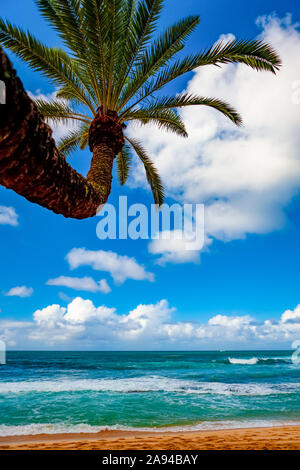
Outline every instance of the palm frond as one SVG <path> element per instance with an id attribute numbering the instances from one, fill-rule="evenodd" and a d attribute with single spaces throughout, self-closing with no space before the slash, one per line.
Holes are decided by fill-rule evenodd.
<path id="1" fill-rule="evenodd" d="M 106 101 L 106 95 L 108 71 L 108 53 L 110 30 L 110 20 L 108 7 L 109 5 L 107 1 L 103 0 L 81 0 L 82 15 L 84 19 L 83 24 L 86 38 L 88 43 L 89 51 L 88 57 L 95 71 L 99 88 L 99 94 L 101 105 Z"/>
<path id="2" fill-rule="evenodd" d="M 80 1 L 76 0 L 51 0 L 47 3 L 51 3 L 52 7 L 55 11 L 59 19 L 59 23 L 56 29 L 66 45 L 70 49 L 86 62 L 86 54 L 87 50 L 85 38 L 81 27 L 80 6 Z M 39 4 L 42 0 L 38 0 Z M 43 0 L 42 4 L 46 2 Z"/>
<path id="3" fill-rule="evenodd" d="M 137 7 L 135 16 L 133 21 L 133 25 L 135 32 L 136 41 L 133 52 L 131 50 L 131 64 L 134 64 L 135 61 L 139 59 L 139 55 L 142 54 L 145 48 L 149 42 L 156 28 L 158 19 L 160 15 L 162 8 L 164 0 L 141 0 Z"/>
<path id="4" fill-rule="evenodd" d="M 160 177 L 156 168 L 146 152 L 140 141 L 136 139 L 131 139 L 126 136 L 125 138 L 130 144 L 142 162 L 144 166 L 146 174 L 147 180 L 151 188 L 155 203 L 159 206 L 163 205 L 164 197 L 164 189 Z"/>
<path id="5" fill-rule="evenodd" d="M 62 155 L 66 158 L 70 156 L 72 152 L 76 151 L 79 147 L 79 141 L 81 137 L 81 135 L 77 129 L 76 131 L 72 131 L 67 134 L 67 135 L 63 137 L 58 141 L 57 146 Z"/>
<path id="6" fill-rule="evenodd" d="M 79 141 L 79 146 L 80 150 L 85 150 L 83 149 L 87 148 L 89 139 L 89 125 L 85 124 L 86 125 L 82 125 L 81 129 L 83 133 Z"/>
<path id="7" fill-rule="evenodd" d="M 243 63 L 257 70 L 265 70 L 274 73 L 278 70 L 281 64 L 281 60 L 275 50 L 269 45 L 260 41 L 241 41 L 233 40 L 226 42 L 222 41 L 213 46 L 209 49 L 201 53 L 195 55 L 191 55 L 177 61 L 165 67 L 154 77 L 146 83 L 139 91 L 139 95 L 134 103 L 131 104 L 131 108 L 135 106 L 170 82 L 182 75 L 193 70 L 198 67 L 208 65 L 217 65 L 231 63 Z"/>
<path id="8" fill-rule="evenodd" d="M 79 96 L 76 93 L 73 88 L 68 85 L 64 85 L 56 91 L 56 98 L 63 100 L 65 100 L 75 106 L 78 105 L 85 105 L 85 103 L 83 99 Z"/>
<path id="9" fill-rule="evenodd" d="M 58 13 L 54 7 L 51 0 L 34 0 L 37 7 L 43 17 L 50 22 L 50 23 L 54 28 L 57 33 L 61 36 L 61 31 L 63 28 L 63 23 Z"/>
<path id="10" fill-rule="evenodd" d="M 281 60 L 276 52 L 270 45 L 258 40 L 237 40 L 235 39 L 227 42 L 220 41 L 204 52 L 199 54 L 195 57 L 199 65 L 196 66 L 206 65 L 208 63 L 216 65 L 218 64 L 237 63 L 243 63 L 257 70 L 262 70 L 271 71 L 274 75 L 281 65 Z"/>
<path id="11" fill-rule="evenodd" d="M 81 41 L 82 37 L 78 30 L 78 24 L 80 5 L 80 1 L 76 0 L 60 0 L 59 2 L 55 0 L 34 0 L 41 14 L 50 24 L 55 30 L 68 48 L 78 53 L 82 50 L 83 45 Z"/>
<path id="12" fill-rule="evenodd" d="M 33 100 L 37 106 L 37 107 L 40 112 L 44 116 L 46 120 L 50 120 L 54 122 L 60 122 L 67 123 L 70 119 L 85 122 L 90 123 L 92 119 L 87 116 L 80 114 L 75 112 L 74 109 L 67 104 L 62 101 L 55 100 L 51 100 L 47 101 L 42 99 Z"/>
<path id="13" fill-rule="evenodd" d="M 86 50 L 86 42 L 81 28 L 80 5 L 80 1 L 76 0 L 35 0 L 43 16 L 47 18 L 61 37 L 66 46 L 74 52 L 77 56 L 85 58 Z"/>
<path id="14" fill-rule="evenodd" d="M 176 23 L 160 36 L 157 40 L 153 41 L 152 46 L 144 51 L 143 55 L 140 60 L 140 63 L 134 73 L 133 77 L 129 82 L 124 91 L 120 99 L 119 108 L 120 109 L 127 103 L 147 80 L 148 78 L 152 76 L 176 54 L 184 47 L 184 41 L 188 38 L 200 21 L 199 16 L 189 16 Z"/>
<path id="15" fill-rule="evenodd" d="M 163 0 L 140 0 L 134 10 L 134 15 L 131 9 L 132 19 L 128 25 L 127 38 L 123 51 L 123 66 L 121 70 L 120 78 L 118 81 L 118 89 L 117 98 L 120 92 L 127 81 L 130 74 L 135 65 L 139 63 L 140 58 L 149 42 L 156 28 L 157 22 L 160 15 L 163 3 Z"/>
<path id="16" fill-rule="evenodd" d="M 74 93 L 79 96 L 94 114 L 95 111 L 88 95 L 84 89 L 84 85 L 76 73 L 76 68 L 67 54 L 62 49 L 56 48 L 50 48 L 44 45 L 30 34 L 25 32 L 19 28 L 0 18 L 0 43 L 7 47 L 19 57 L 26 62 L 33 68 L 48 78 L 56 85 L 67 85 L 74 90 Z"/>
<path id="17" fill-rule="evenodd" d="M 178 114 L 177 114 L 171 109 L 151 109 L 141 108 L 127 114 L 126 121 L 130 121 L 132 120 L 140 122 L 141 124 L 145 124 L 152 123 L 158 126 L 160 129 L 175 133 L 182 137 L 188 137 L 188 135 L 183 122 Z"/>
<path id="18" fill-rule="evenodd" d="M 237 125 L 242 125 L 242 118 L 238 112 L 230 105 L 222 100 L 214 98 L 198 96 L 198 95 L 187 93 L 183 93 L 176 96 L 167 97 L 165 96 L 154 99 L 148 104 L 147 108 L 149 111 L 160 110 L 173 109 L 185 107 L 189 106 L 202 105 L 214 108 L 223 114 L 227 117 L 233 122 Z M 127 116 L 131 116 L 131 111 L 129 110 L 121 114 L 121 118 L 125 121 L 127 120 Z"/>
<path id="19" fill-rule="evenodd" d="M 131 160 L 130 147 L 129 145 L 124 145 L 121 152 L 118 155 L 116 159 L 117 163 L 117 173 L 120 185 L 124 185 L 127 181 L 130 169 Z"/>
<path id="20" fill-rule="evenodd" d="M 123 8 L 124 4 L 124 0 L 110 0 L 109 5 L 109 13 L 111 29 L 109 41 L 108 54 L 107 60 L 108 62 L 107 91 L 107 97 L 106 102 L 104 105 L 104 109 L 110 109 L 112 106 L 113 97 L 120 71 L 120 64 L 123 53 L 121 48 L 123 44 L 123 38 L 125 33 L 126 27 L 124 20 L 124 12 Z"/>
<path id="21" fill-rule="evenodd" d="M 85 70 L 88 70 L 87 81 L 82 77 L 81 79 L 89 90 L 89 94 L 93 97 L 94 102 L 99 101 L 97 81 L 94 68 L 91 63 L 89 49 L 84 32 L 82 17 L 81 0 L 34 0 L 42 14 L 50 23 L 58 33 L 66 46 L 75 54 L 78 65 Z M 89 82 L 93 84 L 93 86 L 89 86 Z"/>
<path id="22" fill-rule="evenodd" d="M 130 54 L 134 47 L 135 41 L 135 31 L 133 27 L 133 23 L 134 15 L 136 11 L 136 0 L 124 0 L 123 15 L 123 34 L 120 39 L 119 48 L 120 53 L 118 57 L 119 57 L 118 66 L 118 76 L 116 81 L 112 99 L 113 103 L 115 103 L 120 94 L 121 88 L 122 90 L 122 85 L 126 83 L 127 79 L 126 72 L 130 63 L 132 58 Z"/>
<path id="23" fill-rule="evenodd" d="M 79 128 L 73 131 L 71 131 L 62 138 L 61 138 L 57 144 L 57 146 L 62 155 L 64 155 L 66 158 L 70 156 L 72 152 L 76 151 L 76 150 L 85 148 L 87 144 L 88 140 L 88 136 L 89 126 L 85 123 Z"/>

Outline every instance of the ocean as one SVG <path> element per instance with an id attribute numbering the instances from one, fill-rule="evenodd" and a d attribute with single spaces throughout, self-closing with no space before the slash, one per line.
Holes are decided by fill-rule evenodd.
<path id="1" fill-rule="evenodd" d="M 192 430 L 294 424 L 300 424 L 300 365 L 293 364 L 290 351 L 260 351 L 142 352 L 28 352 L 7 352 L 7 365 L 0 365 L 0 436 L 68 432 L 97 432 L 104 429 L 177 430 Z"/>

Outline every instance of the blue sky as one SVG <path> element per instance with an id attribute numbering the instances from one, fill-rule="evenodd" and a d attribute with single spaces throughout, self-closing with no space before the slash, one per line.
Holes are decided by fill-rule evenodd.
<path id="1" fill-rule="evenodd" d="M 149 253 L 149 241 L 117 240 L 100 241 L 96 236 L 97 218 L 81 221 L 65 219 L 27 201 L 10 190 L 0 187 L 0 206 L 14 208 L 18 218 L 15 224 L 0 223 L 0 257 L 1 261 L 0 328 L 10 348 L 93 348 L 97 349 L 136 348 L 177 348 L 212 349 L 223 346 L 230 347 L 287 347 L 300 333 L 297 329 L 280 334 L 268 333 L 265 343 L 249 333 L 252 324 L 261 326 L 266 320 L 282 321 L 282 314 L 290 309 L 293 313 L 300 302 L 299 285 L 300 252 L 299 247 L 300 219 L 299 183 L 291 175 L 299 170 L 295 163 L 300 156 L 297 137 L 290 148 L 289 129 L 294 129 L 297 115 L 288 129 L 282 129 L 283 153 L 274 162 L 274 179 L 268 182 L 262 172 L 270 172 L 268 167 L 259 167 L 257 177 L 262 183 L 255 190 L 252 178 L 239 193 L 212 192 L 210 176 L 204 181 L 205 191 L 192 200 L 188 193 L 189 180 L 183 178 L 187 202 L 206 203 L 205 196 L 210 202 L 210 221 L 215 215 L 211 199 L 224 201 L 235 209 L 228 216 L 233 226 L 240 223 L 238 230 L 226 227 L 216 228 L 214 221 L 210 222 L 209 243 L 204 253 L 200 253 L 200 261 L 181 263 L 175 261 L 160 265 L 156 263 L 158 257 Z M 186 52 L 193 52 L 210 45 L 223 34 L 232 34 L 239 38 L 254 38 L 263 31 L 265 37 L 280 41 L 298 40 L 296 23 L 300 20 L 300 5 L 293 1 L 253 1 L 248 4 L 232 1 L 217 1 L 209 2 L 190 0 L 183 2 L 167 0 L 160 23 L 161 29 L 184 15 L 195 13 L 202 17 L 201 24 L 188 43 Z M 137 339 L 128 333 L 125 341 L 117 324 L 115 337 L 103 336 L 107 326 L 98 329 L 99 334 L 92 336 L 88 328 L 69 336 L 47 343 L 45 332 L 32 333 L 33 313 L 55 304 L 59 305 L 61 315 L 65 315 L 67 306 L 77 297 L 91 301 L 96 308 L 104 305 L 126 319 L 141 304 L 160 318 L 159 325 L 185 328 L 189 325 L 208 325 L 211 318 L 228 318 L 217 323 L 227 328 L 233 318 L 242 319 L 248 326 L 235 330 L 237 335 L 242 334 L 239 344 L 233 334 L 223 341 L 221 333 L 217 340 L 211 336 L 211 331 L 190 336 L 155 334 L 153 325 Z M 137 264 L 155 275 L 155 281 L 127 279 L 123 284 L 115 283 L 109 272 L 95 270 L 90 265 L 71 270 L 65 256 L 74 248 L 83 248 L 87 251 L 111 251 L 118 255 L 134 258 Z M 1 6 L 1 16 L 33 32 L 41 41 L 53 46 L 59 43 L 55 34 L 41 19 L 33 0 L 16 0 Z M 110 293 L 80 291 L 61 286 L 49 286 L 46 282 L 59 276 L 90 277 L 97 281 L 105 278 L 111 289 Z M 118 195 L 127 195 L 130 203 L 141 202 L 147 205 L 152 203 L 151 194 L 141 180 L 137 169 L 128 188 L 120 187 L 115 177 L 109 202 L 117 204 Z M 27 90 L 34 94 L 51 94 L 54 90 L 50 84 L 9 53 Z M 203 88 L 209 90 L 212 83 L 221 84 L 214 92 L 216 97 L 226 98 L 228 77 L 211 75 L 203 76 Z M 168 176 L 171 168 L 162 167 L 162 175 L 167 187 L 168 202 L 180 200 L 176 179 Z M 168 92 L 177 93 L 186 88 L 196 86 L 201 76 L 190 74 L 169 86 Z M 260 222 L 253 218 L 253 224 L 234 222 L 237 200 L 243 201 L 242 210 L 246 219 L 256 207 Z M 88 150 L 72 156 L 71 164 L 85 174 L 89 166 L 90 156 Z M 240 75 L 238 83 L 236 69 L 229 68 L 237 86 L 236 93 L 243 112 L 244 106 L 242 84 L 248 80 L 248 75 Z M 290 67 L 290 74 L 281 86 L 292 87 L 288 77 L 300 80 L 299 64 L 292 70 L 292 53 L 287 54 L 286 67 Z M 208 159 L 215 145 L 222 146 L 221 130 L 202 149 Z M 5 295 L 13 288 L 21 286 L 33 289 L 33 293 L 27 297 Z M 258 16 L 272 14 L 278 23 L 270 21 L 263 27 L 256 24 Z M 268 119 L 267 112 L 262 93 L 257 100 L 258 113 Z M 250 144 L 254 125 L 249 114 L 248 134 L 243 142 Z M 195 109 L 193 115 L 203 113 L 201 119 L 216 119 L 208 112 Z M 224 125 L 224 132 L 233 132 L 230 124 L 218 118 L 218 126 Z M 283 181 L 281 165 L 291 169 Z M 167 141 L 162 141 L 167 152 L 172 144 L 170 135 Z M 279 23 L 288 13 L 293 15 L 289 22 Z M 294 326 L 297 313 L 287 318 Z M 280 100 L 274 113 L 280 114 L 282 107 Z M 159 150 L 155 156 L 159 164 L 162 157 Z M 250 106 L 256 96 L 248 95 Z M 39 313 L 34 320 L 41 326 Z M 255 72 L 246 70 L 245 74 L 260 75 Z M 51 321 L 44 329 L 51 332 Z M 300 106 L 291 108 L 296 115 Z M 227 183 L 232 185 L 230 171 Z M 179 165 L 174 155 L 173 166 Z M 295 157 L 291 164 L 289 152 Z M 252 319 L 250 323 L 245 320 L 249 315 Z M 264 145 L 264 134 L 259 142 Z M 160 301 L 165 298 L 168 306 Z M 241 136 L 234 134 L 236 141 Z M 274 102 L 277 96 L 274 88 Z M 144 137 L 145 130 L 139 132 Z"/>

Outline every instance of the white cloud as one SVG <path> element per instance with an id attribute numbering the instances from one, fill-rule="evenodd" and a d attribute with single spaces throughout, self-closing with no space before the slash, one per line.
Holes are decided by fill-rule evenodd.
<path id="1" fill-rule="evenodd" d="M 154 255 L 160 255 L 156 263 L 163 265 L 168 262 L 180 263 L 191 262 L 196 262 L 196 263 L 200 261 L 200 256 L 198 250 L 186 250 L 186 243 L 182 235 L 181 239 L 176 239 L 174 235 L 176 231 L 164 231 L 160 233 L 161 237 L 164 233 L 169 236 L 165 238 L 154 239 L 149 243 L 148 248 L 149 252 Z"/>
<path id="2" fill-rule="evenodd" d="M 33 315 L 34 320 L 35 320 L 38 326 L 42 325 L 50 327 L 54 327 L 56 325 L 60 325 L 63 319 L 63 316 L 66 311 L 66 308 L 62 307 L 61 308 L 58 304 L 54 304 L 40 310 L 37 310 Z"/>
<path id="3" fill-rule="evenodd" d="M 148 246 L 149 253 L 159 256 L 156 261 L 157 264 L 164 265 L 169 262 L 179 264 L 188 262 L 199 263 L 200 261 L 200 250 L 204 247 L 205 251 L 212 241 L 211 239 L 197 240 L 197 236 L 194 241 L 189 241 L 188 236 L 183 230 L 165 230 L 160 232 L 159 238 L 151 240 Z"/>
<path id="4" fill-rule="evenodd" d="M 32 287 L 21 286 L 17 286 L 17 287 L 12 288 L 6 293 L 4 294 L 7 296 L 17 296 L 22 298 L 29 297 L 34 293 L 32 292 L 34 292 Z"/>
<path id="5" fill-rule="evenodd" d="M 232 316 L 220 315 L 220 314 L 211 318 L 208 322 L 209 325 L 215 325 L 227 327 L 232 328 L 239 328 L 243 325 L 248 325 L 250 324 L 252 320 L 250 316 L 249 315 L 241 316 Z"/>
<path id="6" fill-rule="evenodd" d="M 257 72 L 243 65 L 225 65 L 220 68 L 210 66 L 197 69 L 187 87 L 187 92 L 222 98 L 231 103 L 242 115 L 245 125 L 238 129 L 223 116 L 215 111 L 204 107 L 189 107 L 180 112 L 189 133 L 189 138 L 185 139 L 148 127 L 128 127 L 129 133 L 141 139 L 156 163 L 169 196 L 184 203 L 205 203 L 206 211 L 205 217 L 206 239 L 213 238 L 227 241 L 242 238 L 249 234 L 262 234 L 281 228 L 285 222 L 285 208 L 300 189 L 300 160 L 299 156 L 300 140 L 299 126 L 300 118 L 300 106 L 293 98 L 295 81 L 300 80 L 300 33 L 289 16 L 281 20 L 273 16 L 261 18 L 259 23 L 263 28 L 260 38 L 270 43 L 281 55 L 283 66 L 276 76 L 266 72 Z M 143 169 L 139 165 L 135 170 L 133 186 L 145 185 Z M 178 262 L 183 260 L 175 256 L 168 260 Z M 165 253 L 163 245 L 160 252 Z"/>
<path id="7" fill-rule="evenodd" d="M 49 279 L 46 284 L 53 286 L 61 286 L 66 287 L 77 290 L 87 291 L 95 293 L 100 292 L 106 294 L 112 291 L 105 279 L 103 279 L 97 282 L 91 277 L 82 277 L 82 278 L 63 276 L 53 279 Z"/>
<path id="8" fill-rule="evenodd" d="M 48 328 L 60 327 L 64 328 L 70 324 L 84 324 L 92 321 L 95 322 L 107 321 L 109 317 L 114 316 L 115 309 L 102 306 L 96 308 L 91 300 L 85 300 L 79 297 L 70 302 L 67 308 L 59 306 L 58 304 L 51 305 L 35 312 L 33 315 L 34 319 L 39 326 L 44 326 Z"/>
<path id="9" fill-rule="evenodd" d="M 69 304 L 67 312 L 64 318 L 66 321 L 72 324 L 83 324 L 89 322 L 98 322 L 102 323 L 104 322 L 108 322 L 114 319 L 115 315 L 115 308 L 109 308 L 105 306 L 101 306 L 97 308 L 94 305 L 91 300 L 84 300 L 78 297 Z"/>
<path id="10" fill-rule="evenodd" d="M 210 318 L 207 322 L 186 321 L 176 321 L 172 316 L 175 310 L 171 307 L 165 299 L 153 304 L 140 304 L 126 314 L 118 314 L 115 308 L 102 305 L 97 307 L 91 300 L 77 297 L 64 308 L 57 303 L 35 311 L 32 322 L 0 320 L 0 337 L 21 348 L 66 348 L 83 349 L 87 348 L 96 349 L 238 349 L 247 348 L 251 349 L 286 348 L 291 347 L 292 342 L 300 338 L 300 304 L 293 310 L 288 310 L 282 314 L 279 320 L 268 319 L 264 321 L 257 321 L 253 315 L 226 315 L 218 314 Z"/>
<path id="11" fill-rule="evenodd" d="M 14 208 L 12 207 L 4 206 L 0 205 L 0 224 L 4 224 L 13 226 L 17 226 L 18 224 L 18 216 Z"/>
<path id="12" fill-rule="evenodd" d="M 170 315 L 175 309 L 169 307 L 168 302 L 164 299 L 155 304 L 146 305 L 140 304 L 134 310 L 130 311 L 128 315 L 124 315 L 121 320 L 121 324 L 124 325 L 124 338 L 133 339 L 142 336 L 150 338 L 157 335 L 159 336 L 161 324 L 170 319 Z"/>
<path id="13" fill-rule="evenodd" d="M 154 275 L 146 271 L 144 267 L 138 264 L 136 260 L 127 256 L 119 255 L 113 252 L 100 250 L 96 251 L 87 250 L 84 248 L 74 248 L 68 253 L 66 257 L 71 269 L 74 269 L 85 265 L 90 266 L 95 270 L 109 272 L 116 283 L 123 283 L 126 279 L 154 281 Z"/>
<path id="14" fill-rule="evenodd" d="M 299 305 L 293 310 L 286 310 L 282 315 L 282 320 L 285 324 L 287 322 L 300 323 L 300 305 Z"/>

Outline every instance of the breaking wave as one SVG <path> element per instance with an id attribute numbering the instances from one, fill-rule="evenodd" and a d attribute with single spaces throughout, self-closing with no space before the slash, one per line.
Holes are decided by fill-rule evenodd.
<path id="1" fill-rule="evenodd" d="M 250 359 L 247 359 L 231 358 L 229 356 L 228 361 L 232 364 L 243 364 L 252 365 L 257 364 L 257 363 L 259 359 L 255 357 L 254 357 Z"/>
<path id="2" fill-rule="evenodd" d="M 285 394 L 294 393 L 300 390 L 300 383 L 282 383 L 278 384 L 266 383 L 234 383 L 212 382 L 200 382 L 193 380 L 189 380 L 173 379 L 168 377 L 152 376 L 144 377 L 117 379 L 96 379 L 74 380 L 52 380 L 9 382 L 0 382 L 0 394 L 41 393 L 84 392 L 106 392 L 123 394 L 136 393 L 167 392 L 189 394 L 230 395 L 257 395 L 261 396 L 275 394 Z"/>
<path id="3" fill-rule="evenodd" d="M 160 427 L 133 427 L 121 425 L 100 426 L 85 424 L 75 424 L 63 423 L 59 424 L 41 423 L 37 423 L 25 425 L 0 425 L 0 436 L 4 437 L 9 436 L 22 436 L 29 435 L 52 434 L 91 433 L 98 433 L 102 431 L 112 431 L 116 430 L 123 431 L 165 432 L 173 432 L 207 430 L 229 429 L 263 427 L 275 427 L 293 425 L 299 425 L 300 421 L 290 420 L 261 420 L 250 419 L 248 420 L 235 420 L 213 421 L 205 421 L 190 425 L 184 425 Z"/>
<path id="4" fill-rule="evenodd" d="M 239 365 L 247 365 L 264 364 L 268 364 L 272 365 L 275 364 L 287 364 L 292 363 L 291 358 L 292 357 L 263 357 L 257 358 L 259 357 L 254 357 L 246 359 L 242 358 L 234 358 L 228 357 L 228 361 L 230 364 Z"/>

